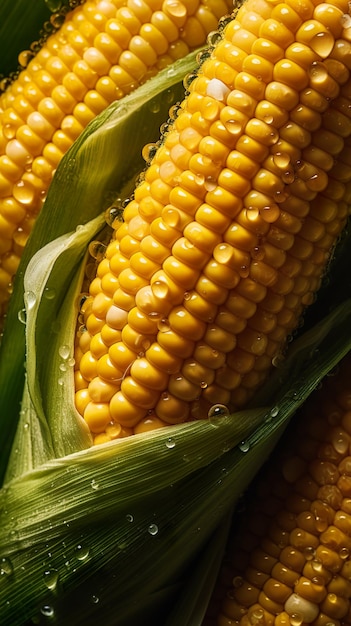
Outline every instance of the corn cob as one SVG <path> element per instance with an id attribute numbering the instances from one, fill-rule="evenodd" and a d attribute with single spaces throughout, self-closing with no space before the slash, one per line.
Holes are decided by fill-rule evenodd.
<path id="1" fill-rule="evenodd" d="M 19 61 L 24 66 L 17 79 L 10 84 L 0 97 L 0 305 L 5 309 L 11 290 L 11 280 L 16 271 L 22 251 L 37 215 L 41 208 L 54 172 L 63 155 L 89 122 L 111 102 L 121 98 L 161 69 L 205 42 L 207 34 L 217 26 L 218 19 L 230 9 L 230 0 L 198 0 L 181 2 L 177 0 L 90 0 L 68 13 L 64 23 L 58 31 L 50 36 L 34 57 L 30 51 L 23 51 L 19 56 Z"/>
<path id="2" fill-rule="evenodd" d="M 346 626 L 351 620 L 351 586 L 350 449 L 351 434 L 350 407 L 351 392 L 350 379 L 351 360 L 349 354 L 342 363 L 339 372 L 324 380 L 323 387 L 312 395 L 293 424 L 294 434 L 290 431 L 256 482 L 255 490 L 251 491 L 247 510 L 242 513 L 240 523 L 232 538 L 204 626 L 246 626 L 257 624 L 264 626 L 301 626 L 309 623 L 315 626 Z"/>
<path id="3" fill-rule="evenodd" d="M 210 57 L 203 62 L 197 76 L 186 77 L 188 93 L 183 103 L 171 111 L 170 125 L 148 166 L 144 178 L 124 212 L 124 224 L 117 224 L 115 233 L 98 268 L 80 312 L 75 354 L 76 408 L 87 422 L 98 444 L 121 436 L 205 416 L 212 405 L 218 402 L 232 410 L 244 405 L 264 379 L 317 290 L 334 244 L 346 220 L 350 191 L 350 36 L 348 2 L 343 0 L 325 3 L 248 0 L 221 32 Z"/>

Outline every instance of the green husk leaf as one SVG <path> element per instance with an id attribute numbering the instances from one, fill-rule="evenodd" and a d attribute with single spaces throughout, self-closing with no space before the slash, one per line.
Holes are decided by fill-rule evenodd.
<path id="1" fill-rule="evenodd" d="M 25 374 L 25 327 L 18 317 L 24 309 L 24 275 L 29 262 L 36 252 L 55 239 L 73 231 L 79 226 L 87 223 L 105 211 L 116 197 L 125 198 L 133 190 L 136 176 L 145 166 L 141 153 L 144 144 L 158 140 L 160 124 L 167 118 L 169 107 L 184 95 L 183 77 L 196 66 L 196 51 L 161 72 L 122 100 L 112 104 L 89 124 L 59 164 L 45 203 L 26 246 L 17 274 L 0 350 L 0 377 L 2 388 L 0 399 L 0 412 L 2 423 L 0 431 L 0 445 L 2 452 L 0 463 L 0 482 L 3 478 L 20 412 Z M 30 291 L 35 290 L 35 286 L 30 286 Z"/>
<path id="2" fill-rule="evenodd" d="M 52 624 L 70 621 L 78 625 L 100 618 L 107 625 L 129 626 L 143 619 L 143 624 L 154 624 L 156 619 L 163 623 L 172 618 L 172 607 L 177 611 L 178 598 L 187 569 L 201 553 L 223 518 L 228 514 L 277 443 L 291 417 L 321 380 L 350 348 L 351 301 L 347 301 L 317 327 L 298 340 L 300 346 L 287 358 L 286 371 L 294 373 L 289 385 L 278 380 L 276 389 L 272 390 L 274 403 L 262 408 L 248 410 L 213 421 L 205 419 L 197 422 L 175 426 L 95 447 L 47 463 L 8 483 L 0 492 L 0 557 L 7 573 L 0 591 L 0 615 L 3 622 L 10 619 L 14 626 L 32 618 L 38 623 L 45 623 L 44 606 L 53 608 Z M 200 594 L 195 605 L 181 608 L 179 623 L 190 626 L 192 617 L 200 615 L 206 601 L 206 594 Z M 206 568 L 203 573 L 209 590 L 210 582 Z M 310 347 L 307 355 L 301 347 L 304 343 Z M 318 346 L 318 363 L 313 357 Z M 314 349 L 311 332 L 317 341 Z"/>

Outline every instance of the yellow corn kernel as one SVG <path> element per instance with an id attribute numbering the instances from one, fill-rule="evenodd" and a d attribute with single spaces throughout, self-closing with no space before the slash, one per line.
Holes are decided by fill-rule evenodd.
<path id="1" fill-rule="evenodd" d="M 351 590 L 349 575 L 350 531 L 349 479 L 351 423 L 349 417 L 349 407 L 343 399 L 350 396 L 349 368 L 351 359 L 348 355 L 341 363 L 337 375 L 324 381 L 322 389 L 313 394 L 300 412 L 293 426 L 282 441 L 278 452 L 268 463 L 256 483 L 256 489 L 230 541 L 225 561 L 226 578 L 220 573 L 204 624 L 219 626 L 235 622 L 240 626 L 261 622 L 275 626 L 291 626 L 298 621 L 305 624 L 322 625 L 347 623 L 349 619 Z M 217 596 L 224 598 L 218 611 Z"/>
<path id="2" fill-rule="evenodd" d="M 41 208 L 54 171 L 63 156 L 87 124 L 111 102 L 121 98 L 163 67 L 204 43 L 207 35 L 217 22 L 219 10 L 230 11 L 231 2 L 226 0 L 211 8 L 205 0 L 192 4 L 180 4 L 181 13 L 167 0 L 162 4 L 147 0 L 140 2 L 128 1 L 127 6 L 114 5 L 100 0 L 93 1 L 77 7 L 66 15 L 63 26 L 48 38 L 41 49 L 20 74 L 0 96 L 0 217 L 4 215 L 4 205 L 13 198 L 25 209 L 26 216 L 36 216 Z M 34 186 L 42 186 L 41 193 L 33 193 L 26 182 L 27 172 L 34 173 Z M 18 254 L 14 239 L 11 249 Z M 1 300 L 6 301 L 9 296 L 8 292 Z M 3 261 L 0 254 L 0 268 Z"/>
<path id="3" fill-rule="evenodd" d="M 161 422 L 176 423 L 205 416 L 212 403 L 222 402 L 232 411 L 244 405 L 265 379 L 318 288 L 331 249 L 346 221 L 351 177 L 349 139 L 351 133 L 349 75 L 350 65 L 340 48 L 349 44 L 344 29 L 337 27 L 336 14 L 348 11 L 347 0 L 336 3 L 248 0 L 224 29 L 193 81 L 186 82 L 187 94 L 125 211 L 125 223 L 118 228 L 97 273 L 101 281 L 102 296 L 93 281 L 90 293 L 97 302 L 90 315 L 111 320 L 113 328 L 122 330 L 115 347 L 108 339 L 108 354 L 102 354 L 100 366 L 85 355 L 102 353 L 101 338 L 108 335 L 93 318 L 90 328 L 98 326 L 100 335 L 82 358 L 89 384 L 97 369 L 103 371 L 107 363 L 122 372 L 123 381 L 115 376 L 115 394 L 110 401 L 112 420 L 132 428 L 150 412 Z M 287 601 L 286 582 L 278 580 L 276 587 L 269 582 L 255 597 L 265 613 L 282 611 Z M 176 25 L 169 22 L 175 3 L 164 2 L 164 14 L 154 14 L 151 22 L 175 33 Z M 306 534 L 291 536 L 292 546 L 314 540 Z M 178 7 L 177 23 L 183 23 L 187 4 Z M 277 554 L 273 539 L 270 551 Z M 128 311 L 128 321 L 119 326 Z M 326 27 L 330 17 L 332 28 Z"/>

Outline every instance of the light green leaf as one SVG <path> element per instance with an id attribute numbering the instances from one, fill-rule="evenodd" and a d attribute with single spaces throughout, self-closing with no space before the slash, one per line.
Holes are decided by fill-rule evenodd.
<path id="1" fill-rule="evenodd" d="M 29 262 L 36 252 L 55 239 L 73 231 L 98 216 L 102 215 L 116 197 L 126 198 L 134 188 L 135 176 L 146 166 L 141 154 L 144 143 L 157 141 L 159 137 L 159 127 L 167 117 L 170 105 L 184 96 L 183 77 L 196 66 L 196 51 L 161 72 L 122 100 L 114 103 L 88 125 L 61 161 L 50 187 L 47 199 L 35 225 L 25 249 L 16 277 L 14 290 L 11 300 L 5 330 L 0 349 L 0 378 L 2 389 L 0 397 L 0 413 L 2 424 L 0 431 L 0 445 L 2 452 L 0 463 L 0 482 L 4 474 L 18 421 L 25 374 L 25 326 L 20 320 L 24 306 L 24 275 Z M 68 273 L 66 277 L 67 285 L 71 279 L 70 268 L 66 266 Z"/>

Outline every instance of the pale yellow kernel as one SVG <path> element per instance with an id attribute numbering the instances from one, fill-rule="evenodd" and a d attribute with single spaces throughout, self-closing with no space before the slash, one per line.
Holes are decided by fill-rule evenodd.
<path id="1" fill-rule="evenodd" d="M 110 358 L 109 354 L 105 354 L 98 359 L 96 370 L 96 374 L 101 378 L 107 382 L 115 384 L 118 386 L 124 375 L 124 371 L 115 365 L 113 361 Z"/>
<path id="2" fill-rule="evenodd" d="M 166 371 L 168 374 L 172 374 L 178 372 L 181 366 L 182 360 L 181 358 L 171 353 L 168 353 L 162 346 L 155 342 L 147 349 L 146 354 L 147 360 L 159 369 Z M 164 326 L 168 329 L 168 319 L 163 321 Z M 159 331 L 162 332 L 162 327 Z"/>
<path id="3" fill-rule="evenodd" d="M 116 386 L 106 381 L 102 380 L 98 377 L 95 377 L 89 384 L 88 389 L 90 398 L 93 402 L 98 403 L 104 403 L 109 402 L 113 395 L 116 391 Z"/>
<path id="4" fill-rule="evenodd" d="M 75 394 L 75 405 L 78 412 L 83 416 L 85 408 L 89 404 L 90 400 L 90 396 L 87 388 L 82 388 L 77 390 Z"/>
<path id="5" fill-rule="evenodd" d="M 107 347 L 104 343 L 101 337 L 100 333 L 97 333 L 91 340 L 90 347 L 90 351 L 94 358 L 98 359 L 109 351 Z"/>
<path id="6" fill-rule="evenodd" d="M 168 390 L 170 394 L 184 401 L 189 402 L 194 400 L 199 397 L 201 390 L 200 386 L 191 382 L 183 375 L 178 372 L 170 376 L 168 384 Z"/>
<path id="7" fill-rule="evenodd" d="M 168 317 L 169 323 L 173 331 L 190 340 L 200 340 L 205 331 L 205 323 L 194 316 L 182 306 L 173 307 Z"/>
<path id="8" fill-rule="evenodd" d="M 197 318 L 205 322 L 209 322 L 213 321 L 217 312 L 217 304 L 208 300 L 204 298 L 195 290 L 190 290 L 184 294 L 183 306 L 191 313 Z"/>
<path id="9" fill-rule="evenodd" d="M 147 386 L 141 384 L 137 381 L 131 376 L 126 376 L 123 380 L 121 384 L 121 390 L 127 399 L 138 407 L 145 409 L 150 409 L 155 406 L 159 396 L 159 391 L 151 389 Z"/>
<path id="10" fill-rule="evenodd" d="M 139 421 L 145 417 L 147 410 L 136 406 L 125 397 L 121 391 L 118 391 L 112 398 L 109 406 L 111 418 L 120 423 L 122 426 L 131 427 L 135 426 Z"/>
<path id="11" fill-rule="evenodd" d="M 167 425 L 167 423 L 158 417 L 154 414 L 149 414 L 137 423 L 134 427 L 134 434 L 138 434 L 151 431 L 163 427 Z"/>
<path id="12" fill-rule="evenodd" d="M 225 353 L 219 351 L 213 348 L 207 344 L 203 342 L 199 342 L 196 347 L 194 353 L 194 357 L 202 366 L 209 367 L 215 370 L 223 366 L 224 365 L 226 356 Z"/>
<path id="13" fill-rule="evenodd" d="M 97 370 L 98 362 L 93 356 L 89 350 L 82 357 L 80 364 L 80 370 L 85 380 L 90 381 L 97 376 L 98 372 Z"/>
<path id="14" fill-rule="evenodd" d="M 157 336 L 157 339 L 159 343 L 164 349 L 177 357 L 184 358 L 189 357 L 192 353 L 194 349 L 195 343 L 172 330 L 160 330 Z"/>
<path id="15" fill-rule="evenodd" d="M 184 401 L 181 399 L 174 396 L 167 391 L 164 391 L 161 395 L 159 400 L 155 408 L 156 415 L 162 420 L 168 424 L 177 424 L 186 421 L 190 411 L 189 402 Z"/>

